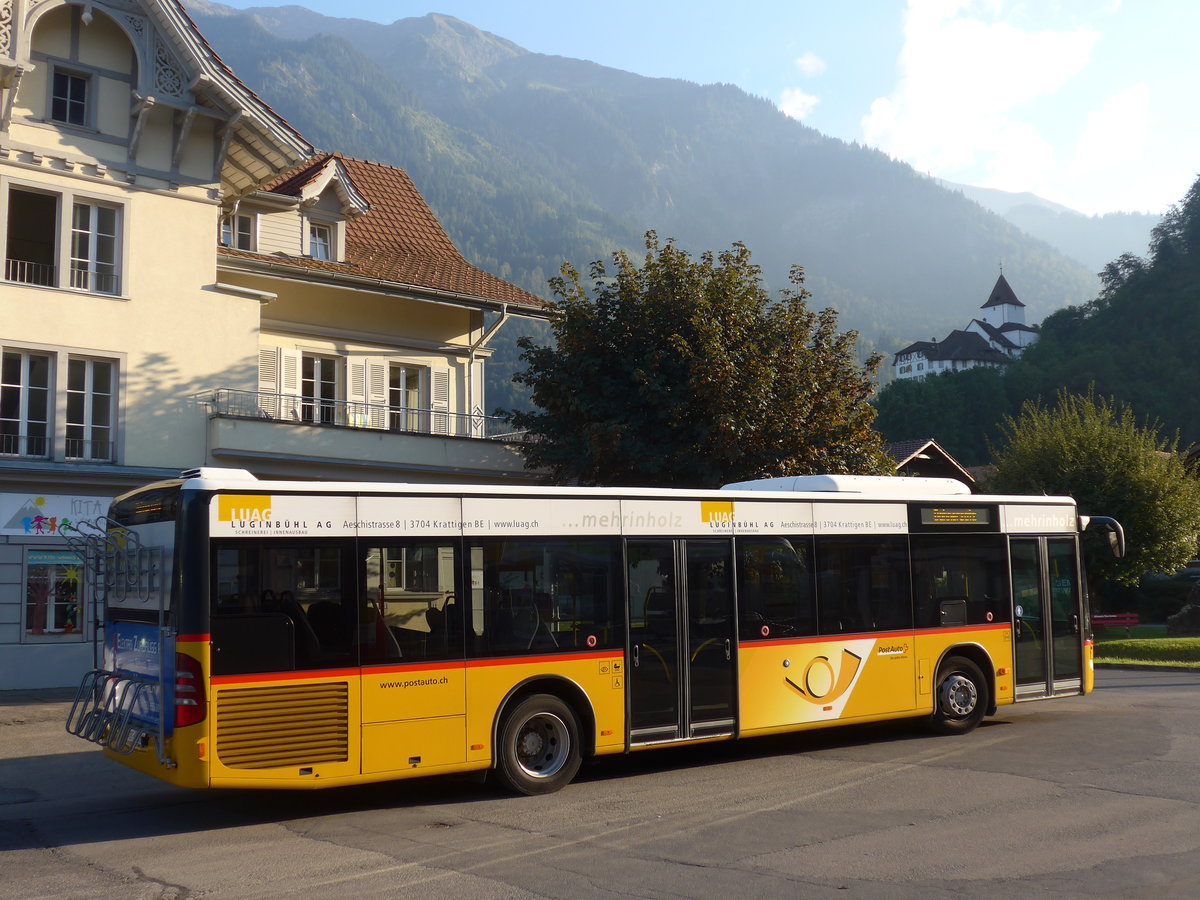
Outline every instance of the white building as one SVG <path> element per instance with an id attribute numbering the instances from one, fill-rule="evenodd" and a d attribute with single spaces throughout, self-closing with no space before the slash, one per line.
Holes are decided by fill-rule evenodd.
<path id="1" fill-rule="evenodd" d="M 965 329 L 953 331 L 941 341 L 917 341 L 895 354 L 893 363 L 896 379 L 921 379 L 928 375 L 948 371 L 960 371 L 981 366 L 1000 368 L 1023 353 L 1024 349 L 1037 341 L 1037 330 L 1025 323 L 1025 306 L 1016 296 L 1002 273 L 982 308 L 981 318 L 973 319 Z"/>

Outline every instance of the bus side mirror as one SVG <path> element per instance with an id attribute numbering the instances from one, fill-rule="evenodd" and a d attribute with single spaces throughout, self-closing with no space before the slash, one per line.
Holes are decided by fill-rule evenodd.
<path id="1" fill-rule="evenodd" d="M 1107 533 L 1108 543 L 1115 558 L 1123 558 L 1126 553 L 1126 543 L 1123 528 L 1119 522 L 1111 517 L 1096 516 L 1081 517 L 1081 526 L 1085 529 L 1095 526 L 1104 528 Z"/>

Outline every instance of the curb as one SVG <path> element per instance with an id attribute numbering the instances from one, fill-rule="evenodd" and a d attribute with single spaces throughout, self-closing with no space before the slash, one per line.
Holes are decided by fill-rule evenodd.
<path id="1" fill-rule="evenodd" d="M 1138 664 L 1126 663 L 1109 663 L 1094 661 L 1093 664 L 1095 668 L 1118 670 L 1141 671 L 1174 672 L 1195 672 L 1200 671 L 1200 664 L 1192 665 L 1185 664 L 1179 665 Z"/>

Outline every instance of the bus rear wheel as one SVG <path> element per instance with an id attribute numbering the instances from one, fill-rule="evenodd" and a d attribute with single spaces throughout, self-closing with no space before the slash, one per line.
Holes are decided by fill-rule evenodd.
<path id="1" fill-rule="evenodd" d="M 497 773 L 501 781 L 514 792 L 529 795 L 547 794 L 559 790 L 572 780 L 581 765 L 580 729 L 576 715 L 569 705 L 554 695 L 540 694 L 525 698 L 506 715 L 500 730 L 497 766 Z"/>
<path id="2" fill-rule="evenodd" d="M 989 690 L 987 681 L 979 667 L 969 659 L 961 657 L 950 657 L 944 661 L 939 670 L 934 712 L 929 724 L 936 733 L 949 735 L 966 733 L 974 729 L 983 719 L 989 705 Z"/>

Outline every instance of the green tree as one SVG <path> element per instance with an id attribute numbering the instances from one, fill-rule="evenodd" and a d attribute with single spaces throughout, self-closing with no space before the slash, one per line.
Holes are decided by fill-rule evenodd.
<path id="1" fill-rule="evenodd" d="M 854 357 L 855 332 L 838 332 L 835 311 L 810 312 L 801 268 L 792 268 L 791 285 L 772 303 L 749 251 L 741 242 L 715 256 L 710 251 L 695 259 L 676 245 L 647 232 L 645 257 L 640 266 L 622 251 L 612 255 L 612 272 L 602 259 L 590 265 L 591 293 L 577 270 L 568 263 L 550 283 L 555 296 L 551 322 L 556 344 L 542 347 L 524 338 L 522 360 L 527 367 L 513 378 L 530 388 L 535 411 L 509 411 L 513 424 L 528 431 L 524 447 L 529 469 L 547 469 L 554 482 L 615 485 L 711 487 L 742 479 L 818 473 L 891 473 L 880 437 L 871 427 L 874 412 L 867 402 L 880 357 L 875 353 L 861 366 Z"/>
<path id="2" fill-rule="evenodd" d="M 1178 453 L 1178 440 L 1161 437 L 1157 424 L 1139 425 L 1130 406 L 1099 398 L 1091 387 L 1085 395 L 1059 391 L 1055 407 L 1049 408 L 1038 402 L 1027 402 L 1016 419 L 1007 418 L 1002 428 L 1005 445 L 994 453 L 995 470 L 986 487 L 996 492 L 1062 494 L 1075 497 L 1082 515 L 1114 516 L 1125 528 L 1128 550 L 1125 559 L 1115 559 L 1101 539 L 1089 534 L 1083 544 L 1089 575 L 1132 585 L 1146 571 L 1172 571 L 1194 555 L 1200 531 L 1200 481 Z"/>

